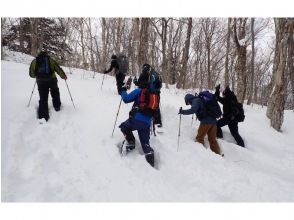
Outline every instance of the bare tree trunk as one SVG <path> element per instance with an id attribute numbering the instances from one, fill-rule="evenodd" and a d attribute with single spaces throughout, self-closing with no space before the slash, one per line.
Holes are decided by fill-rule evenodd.
<path id="1" fill-rule="evenodd" d="M 80 35 L 80 40 L 82 52 L 82 56 L 83 64 L 82 64 L 84 69 L 87 69 L 88 65 L 87 67 L 87 63 L 85 54 L 85 50 L 84 35 L 84 19 L 82 18 L 81 17 L 79 21 Z"/>
<path id="2" fill-rule="evenodd" d="M 182 66 L 180 70 L 180 75 L 179 80 L 177 83 L 176 87 L 179 88 L 185 88 L 185 83 L 187 71 L 187 65 L 189 57 L 190 41 L 192 29 L 192 18 L 188 18 L 188 22 L 187 33 L 185 42 L 185 46 L 183 50 L 183 52 L 181 64 Z"/>
<path id="3" fill-rule="evenodd" d="M 32 18 L 30 19 L 31 29 L 31 54 L 32 56 L 36 56 L 38 52 L 38 30 L 39 18 Z"/>
<path id="4" fill-rule="evenodd" d="M 288 59 L 288 72 L 290 79 L 292 91 L 292 108 L 294 111 L 294 39 L 293 35 L 294 34 L 290 34 L 289 38 Z M 294 22 L 292 20 L 292 33 L 293 33 L 294 26 Z"/>
<path id="5" fill-rule="evenodd" d="M 215 20 L 214 22 L 213 18 L 205 18 L 207 19 L 203 20 L 202 27 L 203 30 L 205 35 L 205 47 L 207 54 L 207 85 L 208 89 L 212 89 L 212 82 L 211 63 L 211 55 L 212 39 L 214 34 L 215 28 Z"/>
<path id="6" fill-rule="evenodd" d="M 138 64 L 140 69 L 142 67 L 144 63 L 148 63 L 149 62 L 148 55 L 149 40 L 148 38 L 149 34 L 150 18 L 141 18 L 140 38 L 140 42 L 138 53 Z"/>
<path id="7" fill-rule="evenodd" d="M 231 18 L 228 18 L 228 25 L 227 29 L 228 29 L 227 35 L 226 50 L 225 68 L 225 86 L 228 86 L 229 84 L 229 56 L 230 48 L 231 28 Z"/>
<path id="8" fill-rule="evenodd" d="M 140 19 L 138 18 L 134 18 L 133 17 L 132 22 L 134 33 L 134 38 L 133 45 L 134 51 L 132 59 L 132 64 L 133 72 L 139 73 L 141 66 L 139 66 L 138 61 L 138 56 L 140 45 Z"/>
<path id="9" fill-rule="evenodd" d="M 293 34 L 293 30 L 291 31 L 290 19 L 282 18 L 275 18 L 276 40 L 275 60 L 273 76 L 274 76 L 274 87 L 269 101 L 266 115 L 270 120 L 271 126 L 278 131 L 281 131 L 281 127 L 283 122 L 285 101 L 286 96 L 285 79 L 287 60 L 287 50 L 289 46 L 289 35 Z"/>
<path id="10" fill-rule="evenodd" d="M 88 18 L 88 24 L 86 21 L 85 24 L 86 24 L 90 39 L 90 49 L 91 65 L 92 69 L 94 73 L 93 74 L 93 79 L 95 78 L 95 74 L 96 70 L 95 65 L 94 53 L 93 46 L 93 38 L 94 38 L 92 34 L 91 22 L 91 18 Z"/>
<path id="11" fill-rule="evenodd" d="M 255 62 L 254 64 L 255 56 L 255 41 L 254 24 L 254 20 L 255 22 L 254 18 L 251 18 L 251 32 L 252 44 L 251 48 L 252 52 L 251 63 L 251 74 L 250 85 L 249 90 L 250 88 L 249 95 L 249 99 L 248 97 L 247 105 L 250 105 L 252 101 L 253 91 L 253 85 L 255 73 L 254 75 L 254 68 Z"/>
<path id="12" fill-rule="evenodd" d="M 246 50 L 247 46 L 245 40 L 245 34 L 246 36 L 245 27 L 247 19 L 248 18 L 241 18 L 239 19 L 240 23 L 239 30 L 239 38 L 238 40 L 237 31 L 237 20 L 235 17 L 234 22 L 234 38 L 238 57 L 236 69 L 237 75 L 237 98 L 239 102 L 243 103 L 245 98 L 246 92 Z"/>
<path id="13" fill-rule="evenodd" d="M 101 18 L 102 26 L 102 59 L 101 63 L 102 61 L 102 65 L 105 69 L 106 65 L 106 61 L 107 51 L 107 46 L 109 42 L 108 41 L 108 33 L 107 29 L 106 20 L 105 18 Z"/>
<path id="14" fill-rule="evenodd" d="M 6 20 L 6 18 L 1 17 L 1 60 L 5 59 L 4 58 L 4 50 L 3 46 L 4 36 L 4 27 Z"/>

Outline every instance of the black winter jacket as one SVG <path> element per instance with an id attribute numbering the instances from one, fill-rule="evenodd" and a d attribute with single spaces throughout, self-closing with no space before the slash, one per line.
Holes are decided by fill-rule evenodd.
<path id="1" fill-rule="evenodd" d="M 230 120 L 233 119 L 233 110 L 232 108 L 235 103 L 237 103 L 237 99 L 235 95 L 232 91 L 226 93 L 224 97 L 220 97 L 220 91 L 216 91 L 215 94 L 215 95 L 217 99 L 223 106 L 223 118 Z"/>
<path id="2" fill-rule="evenodd" d="M 119 67 L 118 63 L 116 59 L 112 59 L 111 64 L 108 70 L 107 70 L 103 73 L 108 73 L 112 71 L 114 68 L 115 72 L 116 75 L 119 71 Z"/>

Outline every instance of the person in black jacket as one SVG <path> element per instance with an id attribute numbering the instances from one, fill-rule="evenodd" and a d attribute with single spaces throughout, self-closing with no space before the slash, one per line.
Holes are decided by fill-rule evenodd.
<path id="1" fill-rule="evenodd" d="M 108 70 L 105 69 L 104 74 L 106 74 L 110 72 L 114 69 L 117 84 L 117 88 L 119 95 L 120 93 L 120 89 L 124 84 L 125 74 L 120 71 L 119 69 L 119 65 L 117 60 L 117 56 L 113 54 L 111 57 L 111 62 L 110 66 Z"/>
<path id="2" fill-rule="evenodd" d="M 217 98 L 217 99 L 223 106 L 223 117 L 217 121 L 217 137 L 219 138 L 223 138 L 223 135 L 221 127 L 228 125 L 230 131 L 232 135 L 236 141 L 239 146 L 245 147 L 244 142 L 238 131 L 238 121 L 235 119 L 232 108 L 235 103 L 237 103 L 237 99 L 235 94 L 230 89 L 228 85 L 223 92 L 223 97 L 220 97 L 220 86 L 219 84 L 216 88 L 215 94 Z"/>

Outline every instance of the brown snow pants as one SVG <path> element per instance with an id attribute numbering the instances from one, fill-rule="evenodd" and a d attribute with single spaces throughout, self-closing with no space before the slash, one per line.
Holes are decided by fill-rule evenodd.
<path id="1" fill-rule="evenodd" d="M 196 141 L 204 145 L 204 138 L 206 134 L 208 135 L 208 139 L 210 146 L 211 150 L 217 154 L 220 154 L 220 148 L 217 141 L 216 137 L 217 133 L 217 126 L 213 124 L 200 124 L 196 138 Z"/>

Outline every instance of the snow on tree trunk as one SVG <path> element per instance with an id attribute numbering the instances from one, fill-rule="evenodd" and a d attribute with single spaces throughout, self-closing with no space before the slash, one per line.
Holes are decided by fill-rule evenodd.
<path id="1" fill-rule="evenodd" d="M 238 40 L 237 31 L 237 20 L 235 17 L 234 22 L 234 37 L 237 53 L 237 62 L 236 66 L 237 80 L 237 98 L 239 102 L 243 103 L 245 98 L 246 90 L 246 58 L 246 52 L 247 46 L 245 40 L 245 34 L 246 36 L 245 27 L 247 19 L 246 18 L 242 19 L 239 19 L 240 23 L 239 30 L 239 38 Z"/>
<path id="2" fill-rule="evenodd" d="M 270 119 L 270 123 L 272 127 L 278 131 L 281 131 L 281 127 L 283 122 L 284 112 L 284 108 L 286 96 L 286 90 L 285 79 L 287 59 L 287 50 L 289 46 L 289 37 L 291 32 L 290 27 L 289 19 L 283 18 L 275 18 L 276 40 L 276 44 L 274 64 L 273 74 L 274 78 L 274 87 L 271 95 L 269 101 L 266 115 Z"/>

